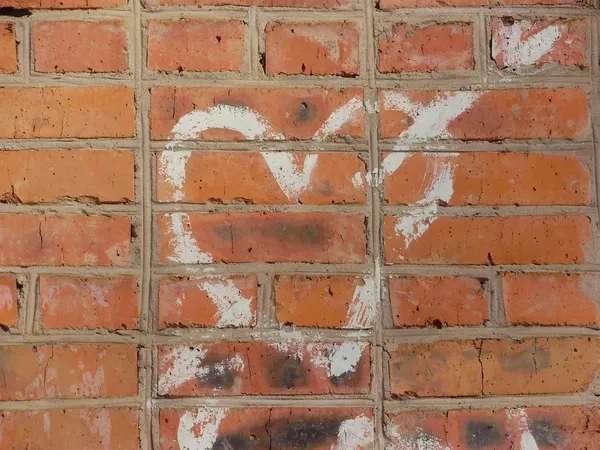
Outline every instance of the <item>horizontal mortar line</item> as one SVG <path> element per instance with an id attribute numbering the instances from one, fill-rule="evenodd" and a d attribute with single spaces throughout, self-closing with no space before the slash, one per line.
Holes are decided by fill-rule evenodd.
<path id="1" fill-rule="evenodd" d="M 152 274 L 156 275 L 183 274 L 189 275 L 218 273 L 220 271 L 229 271 L 237 273 L 288 273 L 292 272 L 303 273 L 369 273 L 371 266 L 366 262 L 363 264 L 327 264 L 313 263 L 315 264 L 287 262 L 275 263 L 251 262 L 249 263 L 226 263 L 206 265 L 197 264 L 195 265 L 169 265 L 159 266 L 155 265 L 152 269 Z"/>
<path id="2" fill-rule="evenodd" d="M 232 10 L 216 9 L 211 9 L 197 8 L 195 9 L 180 10 L 166 9 L 153 11 L 151 10 L 141 10 L 139 15 L 145 35 L 147 33 L 146 26 L 148 21 L 153 20 L 186 19 L 217 19 L 229 21 L 230 20 L 242 20 L 248 22 L 249 18 L 249 8 Z"/>
<path id="3" fill-rule="evenodd" d="M 284 340 L 288 337 L 296 341 L 299 335 L 308 340 L 319 340 L 324 339 L 330 341 L 334 341 L 348 339 L 353 339 L 365 341 L 369 341 L 374 338 L 374 334 L 373 330 L 347 329 L 326 329 L 293 327 L 292 331 L 276 328 L 230 329 L 221 329 L 195 328 L 191 327 L 186 329 L 182 328 L 174 328 L 167 330 L 163 330 L 152 336 L 155 343 L 170 342 L 174 340 L 179 343 L 183 339 L 205 342 L 209 342 L 226 339 L 228 341 L 244 340 L 264 342 L 269 342 L 274 340 L 277 342 Z"/>
<path id="4" fill-rule="evenodd" d="M 367 87 L 367 83 L 366 79 L 335 78 L 301 79 L 295 78 L 292 80 L 270 79 L 258 79 L 252 80 L 241 77 L 237 78 L 199 77 L 193 77 L 185 75 L 175 75 L 171 76 L 162 76 L 151 79 L 147 78 L 142 80 L 142 88 L 147 89 L 155 86 L 160 87 L 183 87 L 212 88 L 221 89 L 229 87 L 233 88 L 237 87 L 242 88 L 266 88 L 270 89 L 285 88 L 295 89 L 304 88 L 316 88 L 341 89 L 356 88 L 363 89 Z"/>
<path id="5" fill-rule="evenodd" d="M 370 270 L 369 266 L 365 266 L 361 269 L 349 269 L 345 268 L 334 270 L 329 268 L 324 270 L 321 268 L 288 269 L 280 267 L 275 268 L 271 267 L 265 270 L 261 267 L 257 267 L 244 265 L 239 265 L 232 267 L 228 264 L 216 267 L 207 267 L 204 269 L 197 270 L 186 268 L 171 269 L 170 267 L 159 268 L 153 271 L 153 275 L 157 277 L 178 276 L 186 276 L 195 277 L 240 274 L 240 275 L 247 274 L 263 273 L 272 274 L 290 274 L 288 273 L 324 275 L 330 274 L 343 275 L 361 275 L 368 274 Z"/>
<path id="6" fill-rule="evenodd" d="M 98 267 L 75 267 L 51 266 L 7 267 L 0 267 L 0 272 L 10 272 L 20 274 L 36 273 L 42 275 L 46 274 L 59 275 L 86 276 L 110 276 L 133 275 L 139 275 L 142 268 L 120 268 Z"/>
<path id="7" fill-rule="evenodd" d="M 388 340 L 388 345 L 397 344 L 424 342 L 432 342 L 441 340 L 490 339 L 500 338 L 513 339 L 555 337 L 600 337 L 600 328 L 592 328 L 565 326 L 540 327 L 538 326 L 527 327 L 521 326 L 508 326 L 504 327 L 454 327 L 438 329 L 432 328 L 422 328 L 388 329 L 384 330 L 384 339 Z"/>
<path id="8" fill-rule="evenodd" d="M 537 141 L 472 141 L 468 142 L 460 141 L 433 141 L 429 143 L 417 143 L 403 142 L 391 139 L 386 139 L 379 142 L 380 152 L 412 152 L 418 151 L 431 152 L 515 152 L 520 153 L 527 152 L 552 153 L 593 152 L 593 142 L 553 141 L 547 141 L 543 142 Z M 402 150 L 396 151 L 395 147 L 401 144 Z"/>
<path id="9" fill-rule="evenodd" d="M 560 272 L 579 273 L 600 272 L 600 266 L 587 264 L 579 266 L 571 265 L 549 265 L 545 266 L 533 265 L 504 265 L 500 266 L 482 265 L 474 265 L 470 266 L 460 265 L 389 265 L 382 267 L 381 271 L 385 275 L 409 275 L 426 276 L 439 274 L 440 275 L 461 275 L 487 278 L 494 273 L 502 274 L 504 272 L 517 273 L 547 273 Z"/>
<path id="10" fill-rule="evenodd" d="M 598 209 L 594 206 L 557 206 L 508 206 L 504 205 L 500 206 L 439 206 L 434 213 L 428 213 L 428 207 L 414 206 L 392 206 L 386 205 L 381 208 L 383 216 L 402 215 L 422 211 L 432 216 L 463 217 L 489 217 L 518 216 L 531 215 L 535 216 L 546 215 L 580 215 L 595 216 Z"/>
<path id="11" fill-rule="evenodd" d="M 0 151 L 5 150 L 62 150 L 66 149 L 83 150 L 136 150 L 139 146 L 138 138 L 112 138 L 108 139 L 104 138 L 83 138 L 79 139 L 75 138 L 64 138 L 60 139 L 52 138 L 28 139 L 10 139 L 4 138 L 0 140 Z"/>
<path id="12" fill-rule="evenodd" d="M 333 151 L 340 152 L 363 153 L 366 157 L 368 154 L 368 145 L 363 142 L 342 143 L 336 142 L 292 141 L 244 141 L 240 142 L 198 141 L 188 141 L 179 142 L 168 150 L 175 151 L 200 151 L 223 152 L 227 151 L 246 152 L 269 151 Z M 152 141 L 150 145 L 153 152 L 165 151 L 166 146 L 170 144 L 170 141 Z"/>
<path id="13" fill-rule="evenodd" d="M 376 80 L 376 89 L 382 90 L 433 90 L 437 91 L 461 89 L 464 90 L 481 90 L 485 91 L 496 90 L 524 90 L 550 88 L 573 87 L 581 87 L 589 90 L 592 84 L 590 78 L 580 78 L 561 77 L 557 79 L 547 78 L 549 79 L 536 78 L 535 82 L 524 80 L 495 82 L 495 80 L 487 81 L 484 85 L 483 80 L 451 79 L 430 79 L 410 80 L 405 78 L 392 80 L 386 79 L 380 79 Z"/>
<path id="14" fill-rule="evenodd" d="M 494 74 L 486 78 L 487 84 L 486 90 L 503 89 L 513 89 L 513 85 L 519 86 L 522 90 L 524 85 L 527 89 L 545 86 L 548 84 L 554 84 L 579 87 L 581 86 L 589 88 L 589 85 L 593 82 L 589 73 L 581 74 L 564 74 L 540 74 L 536 76 L 523 75 L 521 76 Z M 377 86 L 388 83 L 405 83 L 410 84 L 438 82 L 442 86 L 447 84 L 453 86 L 458 83 L 475 84 L 479 83 L 481 80 L 478 76 L 462 74 L 441 74 L 421 75 L 397 74 L 399 75 L 385 74 L 379 75 L 376 81 Z"/>
<path id="15" fill-rule="evenodd" d="M 242 11 L 248 11 L 252 6 L 245 6 L 225 5 L 221 6 L 215 5 L 198 6 L 174 5 L 168 5 L 166 6 L 147 6 L 141 9 L 141 13 L 148 13 L 168 11 L 221 11 L 225 12 Z M 259 11 L 274 12 L 283 12 L 316 13 L 328 13 L 334 10 L 323 8 L 308 8 L 278 7 L 263 7 L 261 6 L 256 8 Z M 357 11 L 362 12 L 362 5 L 356 8 L 344 7 L 336 8 L 335 11 Z"/>
<path id="16" fill-rule="evenodd" d="M 225 205 L 213 203 L 211 204 L 188 204 L 166 203 L 157 203 L 153 202 L 152 207 L 155 213 L 197 212 L 202 213 L 264 213 L 328 213 L 351 214 L 359 214 L 368 215 L 372 212 L 368 204 L 359 205 L 339 204 L 315 205 L 297 203 L 292 205 L 287 205 L 233 204 Z"/>
<path id="17" fill-rule="evenodd" d="M 573 15 L 574 17 L 587 16 L 594 16 L 595 12 L 593 8 L 589 7 L 588 8 L 563 6 L 558 6 L 534 7 L 526 5 L 518 5 L 504 6 L 496 5 L 492 6 L 486 5 L 477 6 L 475 5 L 471 7 L 423 7 L 419 8 L 415 7 L 399 8 L 390 10 L 374 9 L 374 16 L 376 20 L 381 20 L 387 18 L 401 18 L 405 16 L 413 17 L 421 15 L 426 16 L 432 16 L 437 19 L 448 16 L 476 14 L 481 13 L 486 16 L 519 16 L 523 15 L 546 16 L 546 15 L 560 17 Z"/>
<path id="18" fill-rule="evenodd" d="M 135 86 L 135 80 L 130 76 L 126 78 L 103 78 L 91 76 L 87 77 L 62 77 L 58 78 L 50 76 L 32 76 L 29 81 L 25 80 L 16 83 L 8 81 L 2 83 L 2 88 L 31 88 L 35 89 L 48 88 L 78 88 L 101 87 L 127 87 L 133 89 Z"/>
<path id="19" fill-rule="evenodd" d="M 363 11 L 358 10 L 327 10 L 325 14 L 320 14 L 316 16 L 314 11 L 306 11 L 305 9 L 285 10 L 280 9 L 267 11 L 258 6 L 257 13 L 259 23 L 281 19 L 288 21 L 313 21 L 317 18 L 319 22 L 330 22 L 348 20 L 359 21 L 364 19 Z M 249 8 L 241 10 L 232 10 L 195 8 L 197 9 L 164 9 L 152 11 L 150 10 L 143 10 L 140 15 L 143 21 L 154 20 L 161 20 L 161 18 L 192 18 L 190 19 L 214 18 L 233 19 L 244 18 L 248 19 Z"/>
<path id="20" fill-rule="evenodd" d="M 25 19 L 33 23 L 40 21 L 52 21 L 75 20 L 90 22 L 94 22 L 112 20 L 122 20 L 125 22 L 131 22 L 131 9 L 114 9 L 79 9 L 57 10 L 47 10 L 27 9 L 32 14 Z"/>
<path id="21" fill-rule="evenodd" d="M 284 398 L 281 396 L 252 396 L 205 398 L 179 398 L 175 399 L 155 398 L 152 401 L 153 407 L 160 408 L 175 408 L 175 409 L 206 406 L 211 407 L 224 407 L 228 408 L 243 407 L 343 407 L 372 407 L 374 403 L 374 399 L 363 395 L 347 394 L 354 396 L 351 398 L 344 398 L 340 395 L 322 396 L 296 396 Z"/>
<path id="22" fill-rule="evenodd" d="M 38 213 L 42 214 L 47 213 L 84 214 L 88 215 L 110 213 L 119 213 L 122 215 L 132 215 L 139 214 L 141 210 L 141 205 L 120 205 L 102 204 L 98 205 L 82 204 L 38 203 L 32 204 L 6 204 L 0 203 L 0 213 L 21 213 L 25 214 L 34 213 Z"/>
<path id="23" fill-rule="evenodd" d="M 51 398 L 39 400 L 0 401 L 0 410 L 11 410 L 15 411 L 22 410 L 41 410 L 87 408 L 115 408 L 119 407 L 128 408 L 138 408 L 143 406 L 143 399 L 133 398 L 109 398 L 87 399 L 65 399 Z"/>
<path id="24" fill-rule="evenodd" d="M 597 397 L 589 394 L 570 394 L 560 395 L 550 394 L 545 395 L 502 396 L 479 398 L 424 398 L 414 399 L 410 398 L 395 400 L 384 400 L 384 406 L 387 413 L 400 412 L 408 412 L 426 410 L 447 411 L 457 409 L 491 409 L 525 407 L 580 406 L 582 405 L 589 406 L 597 405 Z"/>

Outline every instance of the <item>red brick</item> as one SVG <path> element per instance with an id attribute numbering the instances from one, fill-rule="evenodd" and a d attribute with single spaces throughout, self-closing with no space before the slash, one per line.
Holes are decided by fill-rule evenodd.
<path id="1" fill-rule="evenodd" d="M 321 8 L 332 9 L 345 8 L 343 9 L 355 8 L 359 4 L 354 0 L 145 0 L 145 6 L 226 6 L 253 6 L 301 8 Z"/>
<path id="2" fill-rule="evenodd" d="M 535 448 L 572 449 L 593 449 L 600 434 L 600 409 L 590 407 L 539 407 L 492 410 L 451 410 L 446 412 L 436 411 L 422 411 L 387 414 L 388 422 L 385 428 L 387 437 L 392 448 L 420 448 L 442 449 L 477 448 L 492 448 L 496 450 L 507 450 L 519 448 Z M 430 447 L 422 447 L 425 443 Z"/>
<path id="3" fill-rule="evenodd" d="M 0 228 L 3 232 L 0 236 L 0 265 L 25 266 L 35 265 L 114 266 L 128 266 L 131 258 L 131 218 L 123 216 L 93 216 L 79 215 L 1 214 L 0 219 Z"/>
<path id="4" fill-rule="evenodd" d="M 303 343 L 282 340 L 274 344 L 252 343 L 214 343 L 198 345 L 164 346 L 159 348 L 158 363 L 158 395 L 171 397 L 238 395 L 296 395 L 319 394 L 356 394 L 370 392 L 370 356 L 368 343 L 360 342 L 320 343 Z"/>
<path id="5" fill-rule="evenodd" d="M 0 73 L 5 74 L 9 74 L 17 72 L 18 68 L 17 51 L 17 44 L 14 24 L 6 23 L 0 23 Z"/>
<path id="6" fill-rule="evenodd" d="M 337 90 L 325 89 L 270 89 L 171 87 L 154 87 L 151 92 L 151 126 L 153 139 L 247 140 L 322 139 L 329 137 L 364 137 L 364 109 L 362 103 L 362 91 L 358 89 Z M 339 128 L 326 133 L 327 129 L 322 129 L 331 115 L 337 110 L 345 106 L 351 110 Z M 183 116 L 193 111 L 197 111 L 211 114 L 210 129 L 198 130 L 204 122 L 205 115 L 187 116 L 180 126 L 180 134 L 176 133 L 175 126 Z M 215 122 L 222 126 L 242 129 L 244 132 L 215 128 Z M 234 114 L 235 119 L 228 119 Z"/>
<path id="7" fill-rule="evenodd" d="M 177 263 L 192 264 L 214 262 L 307 262 L 330 263 L 364 263 L 366 259 L 365 217 L 361 215 L 347 215 L 328 213 L 174 213 L 158 215 L 158 228 L 160 240 L 159 260 L 162 264 Z"/>
<path id="8" fill-rule="evenodd" d="M 381 0 L 379 7 L 384 10 L 396 8 L 412 8 L 416 7 L 420 8 L 433 7 L 457 7 L 506 5 L 508 6 L 515 5 L 579 5 L 583 4 L 583 0 Z"/>
<path id="9" fill-rule="evenodd" d="M 438 153 L 409 153 L 398 169 L 391 173 L 384 171 L 384 195 L 387 203 L 405 205 L 416 204 L 426 198 L 428 192 L 444 167 L 450 167 L 452 175 L 452 196 L 444 202 L 451 206 L 476 205 L 519 205 L 523 206 L 536 205 L 589 205 L 591 198 L 591 188 L 590 171 L 577 155 L 571 154 L 515 153 L 494 153 L 475 152 L 450 154 Z M 391 161 L 406 154 L 393 153 L 383 155 Z"/>
<path id="10" fill-rule="evenodd" d="M 507 68 L 517 72 L 529 68 L 538 68 L 548 64 L 556 64 L 562 66 L 575 66 L 582 67 L 587 66 L 587 28 L 585 20 L 524 20 L 510 18 L 492 18 L 491 23 L 492 43 L 491 56 L 498 68 Z M 545 51 L 531 52 L 527 46 L 537 43 Z"/>
<path id="11" fill-rule="evenodd" d="M 21 203 L 53 203 L 68 200 L 90 201 L 100 203 L 114 203 L 129 202 L 134 199 L 134 156 L 132 151 L 86 150 L 18 150 L 0 152 L 0 202 Z"/>
<path id="12" fill-rule="evenodd" d="M 352 203 L 366 203 L 366 170 L 365 163 L 358 155 L 333 152 L 306 153 L 270 152 L 265 153 L 251 152 L 194 152 L 166 151 L 158 154 L 156 163 L 157 183 L 156 193 L 158 202 L 212 203 L 227 204 L 236 203 L 259 204 L 292 204 L 297 203 L 322 205 Z M 300 181 L 305 180 L 305 187 L 288 182 L 290 170 L 296 170 Z M 237 173 L 235 178 L 227 177 L 231 173 Z M 182 174 L 180 161 L 184 161 Z M 281 178 L 281 187 L 277 182 Z"/>
<path id="13" fill-rule="evenodd" d="M 192 409 L 161 409 L 159 418 L 160 422 L 160 450 L 179 450 L 190 444 L 202 445 L 206 448 L 216 448 L 217 444 L 231 449 L 254 448 L 259 449 L 266 448 L 297 448 L 305 443 L 316 449 L 334 448 L 345 449 L 366 450 L 373 447 L 374 443 L 373 411 L 365 408 L 326 408 L 322 407 L 298 408 L 275 407 L 271 408 L 223 408 L 201 407 Z M 208 423 L 216 427 L 215 434 L 206 432 Z"/>
<path id="14" fill-rule="evenodd" d="M 111 8 L 115 8 L 124 6 L 127 4 L 127 0 L 0 0 L 0 7 L 7 7 L 21 9 L 88 9 Z"/>
<path id="15" fill-rule="evenodd" d="M 519 325 L 579 325 L 583 326 L 600 324 L 600 278 L 595 274 L 533 273 L 508 273 L 502 275 L 502 284 L 504 303 L 507 319 L 510 324 Z"/>
<path id="16" fill-rule="evenodd" d="M 0 357 L 2 377 L 0 377 L 0 400 L 64 399 L 87 398 L 129 397 L 136 395 L 138 383 L 137 374 L 137 355 L 135 346 L 120 344 L 81 344 L 77 345 L 13 345 L 0 347 Z"/>
<path id="17" fill-rule="evenodd" d="M 502 340 L 484 340 L 482 344 L 481 358 L 483 377 L 484 395 L 511 395 L 565 393 L 580 392 L 586 390 L 597 372 L 600 359 L 600 351 L 597 339 L 581 337 L 571 338 L 537 338 L 520 341 Z"/>
<path id="18" fill-rule="evenodd" d="M 152 70 L 171 71 L 220 72 L 228 71 L 241 72 L 244 63 L 245 29 L 244 22 L 233 20 L 229 21 L 221 20 L 196 20 L 180 19 L 176 21 L 150 21 L 148 28 L 148 68 Z"/>
<path id="19" fill-rule="evenodd" d="M 277 321 L 282 324 L 290 324 L 303 327 L 336 328 L 372 328 L 376 313 L 375 287 L 372 279 L 358 276 L 326 276 L 278 275 L 274 280 L 275 305 Z"/>
<path id="20" fill-rule="evenodd" d="M 72 448 L 91 450 L 134 450 L 139 448 L 138 410 L 131 408 L 97 408 L 95 409 L 57 409 L 26 411 L 0 411 L 0 433 L 2 437 L 2 445 L 4 449 L 16 450 L 21 449 L 36 450 L 63 449 L 67 443 Z"/>
<path id="21" fill-rule="evenodd" d="M 39 88 L 0 88 L 0 138 L 7 139 L 40 138 L 77 138 L 130 137 L 135 134 L 133 91 L 129 88 L 115 86 L 111 87 L 73 87 Z"/>
<path id="22" fill-rule="evenodd" d="M 557 89 L 523 89 L 480 91 L 380 91 L 380 138 L 399 138 L 409 140 L 426 140 L 449 139 L 472 140 L 537 139 L 588 139 L 590 134 L 588 100 L 587 95 L 581 88 L 561 88 Z M 447 125 L 442 121 L 433 129 L 428 125 L 433 114 L 437 116 L 450 114 L 452 118 Z M 429 108 L 426 113 L 413 112 L 419 108 Z M 412 105 L 409 109 L 405 109 L 407 103 Z M 419 121 L 418 116 L 426 118 Z"/>
<path id="23" fill-rule="evenodd" d="M 470 70 L 475 69 L 474 62 L 473 24 L 464 22 L 454 22 L 417 25 L 405 23 L 394 24 L 389 32 L 389 36 L 381 36 L 378 41 L 378 69 L 382 73 L 419 72 L 417 71 L 430 72 L 465 69 Z"/>
<path id="24" fill-rule="evenodd" d="M 0 326 L 4 328 L 12 328 L 18 326 L 19 302 L 17 286 L 17 279 L 15 275 L 11 274 L 0 274 Z"/>
<path id="25" fill-rule="evenodd" d="M 266 36 L 265 50 L 266 74 L 336 75 L 347 76 L 356 76 L 360 73 L 359 58 L 359 34 L 354 24 L 348 22 L 334 23 L 304 23 L 274 22 L 267 25 L 265 30 Z"/>
<path id="26" fill-rule="evenodd" d="M 590 218 L 583 216 L 521 216 L 499 217 L 449 217 L 433 216 L 425 214 L 421 217 L 415 212 L 416 216 L 407 215 L 402 218 L 386 216 L 383 221 L 385 256 L 387 262 L 402 264 L 580 264 L 591 260 L 591 227 Z M 421 235 L 418 227 L 415 223 L 423 225 L 424 231 Z"/>
<path id="27" fill-rule="evenodd" d="M 502 340 L 448 341 L 423 344 L 403 344 L 389 354 L 391 392 L 394 397 L 455 397 L 489 395 L 521 395 L 582 392 L 588 388 L 598 369 L 599 346 L 597 340 L 590 338 L 533 338 L 520 341 Z"/>
<path id="28" fill-rule="evenodd" d="M 96 277 L 82 278 L 71 276 L 62 276 L 42 275 L 39 282 L 41 322 L 44 328 L 51 329 L 71 328 L 82 329 L 134 329 L 139 326 L 138 283 L 135 277 Z"/>
<path id="29" fill-rule="evenodd" d="M 128 55 L 127 36 L 122 22 L 118 21 L 91 22 L 75 21 L 63 21 L 61 22 L 42 22 L 34 23 L 32 27 L 32 37 L 35 67 L 36 72 L 121 72 L 128 69 Z"/>
<path id="30" fill-rule="evenodd" d="M 484 289 L 480 280 L 467 277 L 414 277 L 391 277 L 389 281 L 389 294 L 393 319 L 395 327 L 434 326 L 439 328 L 449 326 L 470 326 L 483 325 L 488 318 L 487 306 Z"/>
<path id="31" fill-rule="evenodd" d="M 213 327 L 223 328 L 228 327 L 250 327 L 256 324 L 256 307 L 258 295 L 258 282 L 256 274 L 247 277 L 209 278 L 192 277 L 184 278 L 172 277 L 161 279 L 159 285 L 159 319 L 161 328 L 188 326 Z"/>

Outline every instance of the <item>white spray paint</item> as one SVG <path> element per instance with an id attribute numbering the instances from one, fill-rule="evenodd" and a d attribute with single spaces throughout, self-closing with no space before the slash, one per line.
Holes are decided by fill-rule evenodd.
<path id="1" fill-rule="evenodd" d="M 338 430 L 337 442 L 330 448 L 333 450 L 359 450 L 373 444 L 374 442 L 374 425 L 372 420 L 364 415 L 361 415 L 353 419 L 347 419 L 342 422 Z"/>
<path id="2" fill-rule="evenodd" d="M 345 342 L 337 344 L 326 344 L 317 346 L 313 344 L 308 344 L 307 349 L 311 356 L 312 363 L 325 369 L 329 377 L 339 377 L 345 374 L 354 373 L 357 365 L 367 345 L 365 342 Z"/>
<path id="3" fill-rule="evenodd" d="M 529 20 L 518 21 L 511 25 L 502 25 L 499 30 L 498 35 L 499 39 L 493 39 L 492 46 L 492 52 L 495 58 L 498 58 L 501 54 L 504 58 L 504 66 L 518 68 L 518 67 L 535 65 L 542 57 L 551 51 L 554 45 L 560 38 L 565 29 L 565 26 L 550 25 L 531 36 L 526 40 L 522 40 L 522 36 L 530 31 L 533 25 Z"/>
<path id="4" fill-rule="evenodd" d="M 482 94 L 481 92 L 469 91 L 443 92 L 427 105 L 412 101 L 403 92 L 385 91 L 384 96 L 384 105 L 386 109 L 392 109 L 404 112 L 413 119 L 413 123 L 399 135 L 395 151 L 402 150 L 405 143 L 410 142 L 422 142 L 430 140 L 449 139 L 453 137 L 447 128 L 450 122 L 469 109 Z"/>
<path id="5" fill-rule="evenodd" d="M 183 199 L 183 188 L 186 176 L 186 167 L 188 159 L 191 155 L 191 151 L 178 151 L 166 150 L 161 153 L 159 161 L 159 167 L 158 171 L 160 176 L 162 176 L 164 181 L 165 181 L 173 187 L 174 191 L 170 199 L 173 201 L 179 201 Z"/>
<path id="6" fill-rule="evenodd" d="M 398 430 L 396 426 L 392 424 L 387 424 L 386 431 L 387 436 L 396 442 L 389 442 L 386 446 L 386 450 L 452 450 L 452 448 L 443 444 L 441 441 L 434 436 L 418 428 L 409 436 L 404 435 Z"/>
<path id="7" fill-rule="evenodd" d="M 518 427 L 518 431 L 521 433 L 520 442 L 520 450 L 539 450 L 538 446 L 529 428 L 529 420 L 526 412 L 522 407 L 521 408 L 508 410 L 506 414 L 507 422 L 511 422 Z M 510 423 L 506 425 L 510 427 Z"/>
<path id="8" fill-rule="evenodd" d="M 253 299 L 244 297 L 239 289 L 235 287 L 233 280 L 220 281 L 218 280 L 210 280 L 197 285 L 201 290 L 205 291 L 219 311 L 213 316 L 218 320 L 217 327 L 221 328 L 231 326 L 237 327 L 250 326 L 253 320 L 254 316 L 251 308 Z"/>
<path id="9" fill-rule="evenodd" d="M 362 188 L 364 185 L 364 181 L 361 172 L 357 172 L 353 175 L 352 179 L 352 183 L 355 188 L 358 189 Z"/>
<path id="10" fill-rule="evenodd" d="M 184 412 L 179 421 L 177 433 L 177 438 L 180 450 L 211 450 L 218 438 L 218 432 L 220 424 L 227 414 L 227 409 L 217 408 L 198 408 L 197 410 Z M 198 429 L 197 433 L 193 430 Z"/>
<path id="11" fill-rule="evenodd" d="M 0 286 L 0 309 L 5 309 L 9 311 L 12 310 L 14 304 L 14 300 L 12 291 L 9 287 L 5 286 Z"/>
<path id="12" fill-rule="evenodd" d="M 347 325 L 343 328 L 369 328 L 373 326 L 376 311 L 375 308 L 376 305 L 374 279 L 370 277 L 366 277 L 363 285 L 356 286 L 353 297 L 348 309 L 347 316 Z"/>
<path id="13" fill-rule="evenodd" d="M 171 213 L 164 216 L 171 221 L 170 233 L 171 235 L 170 242 L 173 248 L 173 255 L 168 256 L 168 260 L 178 263 L 187 264 L 210 263 L 214 261 L 212 255 L 209 253 L 201 251 L 197 244 L 196 240 L 193 236 L 191 230 L 186 229 L 190 224 L 190 219 L 188 213 Z"/>
<path id="14" fill-rule="evenodd" d="M 82 375 L 82 389 L 84 397 L 96 397 L 100 396 L 105 385 L 105 380 L 104 367 L 101 366 L 97 369 L 95 374 L 89 371 L 84 372 Z"/>
<path id="15" fill-rule="evenodd" d="M 419 201 L 411 206 L 418 206 L 419 208 L 411 211 L 398 218 L 394 230 L 398 236 L 403 235 L 406 249 L 414 241 L 423 235 L 437 218 L 438 206 L 438 201 L 449 202 L 453 194 L 453 179 L 454 165 L 451 160 L 459 155 L 455 153 L 435 154 L 425 153 L 426 156 L 435 157 L 431 180 L 422 197 Z"/>
<path id="16" fill-rule="evenodd" d="M 92 433 L 97 433 L 100 437 L 104 450 L 108 450 L 112 448 L 111 443 L 112 424 L 111 423 L 110 412 L 105 409 L 98 411 L 92 411 L 80 410 L 79 417 L 85 421 Z"/>
<path id="17" fill-rule="evenodd" d="M 164 359 L 171 360 L 170 368 L 163 374 L 159 378 L 158 388 L 159 394 L 164 395 L 168 393 L 173 389 L 177 388 L 192 379 L 202 379 L 212 371 L 216 371 L 222 374 L 227 370 L 242 371 L 245 367 L 243 359 L 239 354 L 235 354 L 230 358 L 209 366 L 202 366 L 203 361 L 207 353 L 207 349 L 201 346 L 192 347 L 186 346 L 181 346 L 172 350 L 171 353 Z"/>
<path id="18" fill-rule="evenodd" d="M 314 154 L 306 155 L 301 171 L 298 167 L 299 163 L 295 154 L 288 152 L 263 152 L 262 155 L 268 165 L 271 172 L 284 193 L 291 201 L 297 200 L 301 193 L 305 191 L 310 182 L 311 175 L 317 163 L 318 155 Z"/>
<path id="19" fill-rule="evenodd" d="M 343 126 L 351 121 L 356 113 L 362 108 L 363 103 L 360 97 L 357 96 L 352 98 L 349 102 L 333 111 L 325 122 L 315 134 L 313 139 L 321 140 L 339 131 Z"/>

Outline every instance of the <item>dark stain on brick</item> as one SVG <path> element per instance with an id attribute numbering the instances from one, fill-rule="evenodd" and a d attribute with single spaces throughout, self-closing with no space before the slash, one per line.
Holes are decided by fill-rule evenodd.
<path id="1" fill-rule="evenodd" d="M 303 244 L 311 245 L 325 240 L 326 234 L 323 225 L 312 223 L 306 223 L 290 221 L 282 221 L 267 225 L 267 229 L 270 233 L 279 235 L 283 239 Z"/>
<path id="2" fill-rule="evenodd" d="M 514 355 L 500 356 L 499 358 L 499 362 L 503 370 L 510 372 L 515 372 L 524 370 L 530 372 L 536 372 L 549 366 L 549 357 L 547 351 L 542 348 L 535 347 L 534 349 L 528 348 Z"/>
<path id="3" fill-rule="evenodd" d="M 249 450 L 255 448 L 254 442 L 247 437 L 240 434 L 236 435 L 231 435 L 220 437 L 218 437 L 212 447 L 212 450 Z"/>
<path id="4" fill-rule="evenodd" d="M 561 442 L 559 430 L 556 427 L 550 420 L 544 419 L 533 419 L 529 425 L 529 429 L 537 444 L 543 447 L 558 447 Z"/>
<path id="5" fill-rule="evenodd" d="M 280 429 L 278 426 L 272 436 L 272 449 L 308 449 L 320 446 L 330 441 L 336 441 L 341 422 L 328 420 L 301 420 L 285 424 Z"/>
<path id="6" fill-rule="evenodd" d="M 468 448 L 475 450 L 489 448 L 496 448 L 503 442 L 505 433 L 496 424 L 484 421 L 471 420 L 467 422 L 465 430 L 465 438 L 464 440 Z"/>
<path id="7" fill-rule="evenodd" d="M 273 363 L 270 374 L 271 376 L 270 380 L 276 387 L 289 389 L 300 386 L 306 386 L 308 382 L 306 369 L 300 360 L 289 356 L 284 356 L 273 359 Z"/>
<path id="8" fill-rule="evenodd" d="M 296 110 L 296 123 L 306 123 L 311 121 L 315 118 L 316 114 L 316 108 L 306 101 L 302 101 Z"/>

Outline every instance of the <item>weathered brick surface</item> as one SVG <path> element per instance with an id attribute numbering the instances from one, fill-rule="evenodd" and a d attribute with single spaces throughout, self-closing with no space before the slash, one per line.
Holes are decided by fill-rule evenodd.
<path id="1" fill-rule="evenodd" d="M 64 22 L 39 22 L 34 25 L 32 31 L 35 70 L 39 72 L 120 72 L 126 70 L 128 66 L 128 55 L 127 38 L 124 23 L 116 21 L 94 22 L 62 21 Z"/>
<path id="2" fill-rule="evenodd" d="M 598 245 L 598 28 L 598 0 L 0 0 L 0 441 L 0 450 L 175 450 L 220 449 L 407 450 L 589 450 L 598 448 L 600 273 Z"/>

